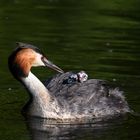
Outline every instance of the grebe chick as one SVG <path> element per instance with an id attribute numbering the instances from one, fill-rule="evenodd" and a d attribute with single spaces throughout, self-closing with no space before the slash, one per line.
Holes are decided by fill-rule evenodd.
<path id="1" fill-rule="evenodd" d="M 23 109 L 26 114 L 32 116 L 37 116 L 37 117 L 53 119 L 65 121 L 65 120 L 69 120 L 74 121 L 87 119 L 100 118 L 107 116 L 111 116 L 119 114 L 124 114 L 131 111 L 130 110 L 123 94 L 123 93 L 116 88 L 114 89 L 107 86 L 105 81 L 95 79 L 91 79 L 81 83 L 77 82 L 71 84 L 63 82 L 71 76 L 74 73 L 70 72 L 64 73 L 62 69 L 55 65 L 47 59 L 43 53 L 36 47 L 32 45 L 23 43 L 18 43 L 18 46 L 9 57 L 8 64 L 9 64 L 9 68 L 14 77 L 22 83 L 30 94 L 30 99 Z M 44 85 L 31 71 L 31 67 L 35 66 L 46 66 L 55 70 L 60 73 L 47 80 Z"/>

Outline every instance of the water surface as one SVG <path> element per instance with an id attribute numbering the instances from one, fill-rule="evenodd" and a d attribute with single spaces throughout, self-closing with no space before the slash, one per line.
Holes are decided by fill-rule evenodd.
<path id="1" fill-rule="evenodd" d="M 83 0 L 79 1 L 71 0 L 63 1 L 65 0 L 39 0 L 41 1 L 34 0 L 22 1 L 18 0 L 4 1 L 1 0 L 0 5 L 0 62 L 1 66 L 0 73 L 1 77 L 0 84 L 0 139 L 7 140 L 13 140 L 18 138 L 19 140 L 42 139 L 93 139 L 108 139 L 106 140 L 119 139 L 140 139 L 139 132 L 140 118 L 137 116 L 128 115 L 126 118 L 121 120 L 117 119 L 91 125 L 82 126 L 76 125 L 53 125 L 47 127 L 46 124 L 44 130 L 42 130 L 42 120 L 31 120 L 34 122 L 35 128 L 21 115 L 20 111 L 21 109 L 28 99 L 28 95 L 24 89 L 11 75 L 8 70 L 7 63 L 8 54 L 15 48 L 15 42 L 19 41 L 33 44 L 41 48 L 47 55 L 49 59 L 66 71 L 77 71 L 84 70 L 88 73 L 90 78 L 106 79 L 123 89 L 128 102 L 130 106 L 136 113 L 140 113 L 140 86 L 140 34 L 140 8 L 139 10 L 140 1 L 126 0 L 109 0 L 105 1 L 97 0 Z M 43 68 L 34 68 L 32 71 L 43 81 L 48 77 L 56 73 Z M 47 130 L 51 127 L 50 131 Z"/>

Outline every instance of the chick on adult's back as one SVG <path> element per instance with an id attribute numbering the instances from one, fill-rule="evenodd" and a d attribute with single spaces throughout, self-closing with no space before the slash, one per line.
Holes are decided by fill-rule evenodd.
<path id="1" fill-rule="evenodd" d="M 66 114 L 75 118 L 85 118 L 83 117 L 92 118 L 103 117 L 111 115 L 123 114 L 127 112 L 130 112 L 127 101 L 126 101 L 122 91 L 119 91 L 119 88 L 114 88 L 110 86 L 109 85 L 106 81 L 98 79 L 91 79 L 81 83 L 77 81 L 72 83 L 70 83 L 64 82 L 74 73 L 72 72 L 66 72 L 68 73 L 58 74 L 54 76 L 45 82 L 45 85 L 49 91 L 53 94 L 59 103 L 59 106 L 60 104 L 62 111 L 61 109 L 62 114 Z"/>

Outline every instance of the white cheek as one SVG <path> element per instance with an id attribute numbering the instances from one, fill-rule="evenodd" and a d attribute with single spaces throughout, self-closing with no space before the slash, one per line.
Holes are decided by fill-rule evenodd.
<path id="1" fill-rule="evenodd" d="M 40 54 L 36 54 L 36 58 L 32 66 L 45 66 L 45 65 L 42 61 L 41 59 L 42 55 Z"/>

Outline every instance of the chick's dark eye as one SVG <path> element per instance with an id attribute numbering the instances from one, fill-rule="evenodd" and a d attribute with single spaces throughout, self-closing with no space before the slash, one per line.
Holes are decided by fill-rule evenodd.
<path id="1" fill-rule="evenodd" d="M 41 60 L 43 61 L 44 60 L 44 56 L 41 56 Z"/>

